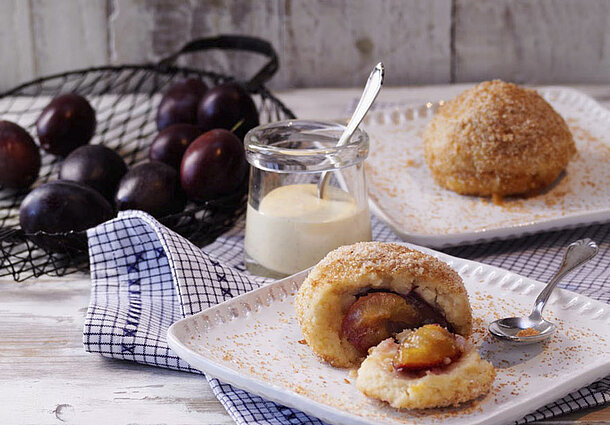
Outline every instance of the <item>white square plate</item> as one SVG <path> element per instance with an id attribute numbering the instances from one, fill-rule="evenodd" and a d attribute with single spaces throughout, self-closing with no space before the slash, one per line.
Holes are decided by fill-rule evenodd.
<path id="1" fill-rule="evenodd" d="M 542 284 L 498 268 L 415 247 L 431 254 L 446 262 L 459 272 L 466 285 L 474 312 L 475 322 L 474 342 L 480 347 L 481 354 L 496 366 L 497 376 L 492 392 L 485 397 L 461 407 L 420 411 L 397 410 L 365 396 L 355 388 L 353 372 L 332 367 L 320 361 L 304 342 L 294 311 L 295 294 L 308 271 L 270 284 L 172 324 L 168 332 L 168 345 L 190 365 L 235 386 L 281 404 L 296 408 L 332 424 L 435 424 L 499 424 L 519 419 L 528 413 L 610 373 L 610 306 L 568 291 L 556 289 L 545 311 L 544 317 L 558 325 L 558 330 L 548 343 L 522 347 L 514 347 L 494 340 L 486 331 L 488 323 L 496 318 L 527 314 Z"/>
<path id="2" fill-rule="evenodd" d="M 439 186 L 434 182 L 423 155 L 422 133 L 440 103 L 430 103 L 418 108 L 403 108 L 383 109 L 369 113 L 363 126 L 370 136 L 370 154 L 365 163 L 371 210 L 399 234 L 404 240 L 421 245 L 437 248 L 462 244 L 516 237 L 531 233 L 610 221 L 610 116 L 610 112 L 589 97 L 575 90 L 557 87 L 548 87 L 537 91 L 564 117 L 572 131 L 578 152 L 568 166 L 564 175 L 543 194 L 528 198 L 507 198 L 502 205 L 496 205 L 486 198 L 460 195 Z"/>

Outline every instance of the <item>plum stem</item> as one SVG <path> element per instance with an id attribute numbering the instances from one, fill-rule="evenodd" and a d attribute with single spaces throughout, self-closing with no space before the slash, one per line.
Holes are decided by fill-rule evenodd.
<path id="1" fill-rule="evenodd" d="M 230 131 L 231 133 L 235 133 L 236 130 L 244 124 L 245 120 L 245 118 L 243 118 L 235 124 L 231 129 Z"/>

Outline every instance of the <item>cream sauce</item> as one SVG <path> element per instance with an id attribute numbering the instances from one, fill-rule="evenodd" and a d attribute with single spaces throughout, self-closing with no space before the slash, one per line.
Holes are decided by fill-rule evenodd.
<path id="1" fill-rule="evenodd" d="M 370 215 L 367 207 L 359 207 L 349 193 L 332 186 L 328 186 L 324 199 L 317 199 L 317 186 L 313 184 L 296 184 L 278 187 L 270 192 L 262 199 L 258 211 L 248 204 L 246 224 L 245 250 L 251 258 L 265 268 L 274 272 L 288 275 L 313 266 L 330 251 L 340 246 L 361 241 L 371 241 Z"/>

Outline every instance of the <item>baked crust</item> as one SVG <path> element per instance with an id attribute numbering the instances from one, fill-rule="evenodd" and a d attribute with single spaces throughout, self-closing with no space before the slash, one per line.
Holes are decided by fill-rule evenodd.
<path id="1" fill-rule="evenodd" d="M 489 392 L 495 377 L 495 370 L 490 362 L 481 359 L 477 351 L 469 346 L 459 359 L 444 370 L 437 372 L 427 371 L 422 377 L 410 377 L 393 369 L 392 360 L 400 345 L 390 338 L 371 348 L 367 357 L 359 368 L 356 383 L 357 388 L 366 395 L 386 402 L 396 408 L 420 409 L 450 406 L 455 406 L 478 397 Z"/>
<path id="2" fill-rule="evenodd" d="M 295 304 L 297 317 L 306 341 L 315 353 L 335 367 L 357 367 L 365 357 L 341 334 L 342 322 L 348 309 L 356 301 L 356 296 L 370 290 L 385 290 L 405 295 L 413 291 L 428 303 L 440 311 L 456 333 L 466 336 L 472 332 L 472 314 L 467 294 L 460 276 L 446 264 L 431 256 L 405 247 L 401 245 L 377 242 L 364 242 L 341 247 L 331 252 L 313 268 L 298 291 Z"/>
<path id="3" fill-rule="evenodd" d="M 500 196 L 537 193 L 555 181 L 576 152 L 572 135 L 565 121 L 536 91 L 498 80 L 481 83 L 459 95 L 442 106 L 426 128 L 423 138 L 425 158 L 435 180 L 441 186 L 464 195 Z"/>

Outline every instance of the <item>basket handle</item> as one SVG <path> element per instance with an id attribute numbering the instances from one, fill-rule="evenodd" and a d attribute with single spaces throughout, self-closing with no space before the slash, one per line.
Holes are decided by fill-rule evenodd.
<path id="1" fill-rule="evenodd" d="M 255 90 L 260 87 L 272 77 L 277 72 L 279 65 L 278 57 L 276 52 L 272 45 L 267 41 L 260 38 L 240 35 L 221 35 L 216 37 L 195 39 L 188 42 L 178 51 L 166 57 L 157 63 L 159 67 L 167 67 L 172 66 L 175 60 L 183 54 L 197 52 L 211 49 L 230 50 L 240 50 L 259 53 L 269 58 L 268 62 L 248 81 L 245 83 L 247 88 L 251 90 Z"/>

